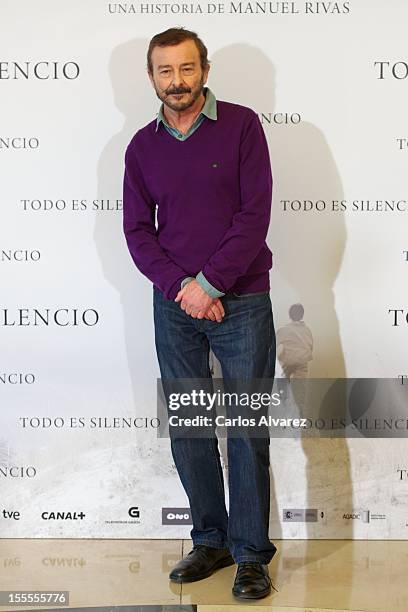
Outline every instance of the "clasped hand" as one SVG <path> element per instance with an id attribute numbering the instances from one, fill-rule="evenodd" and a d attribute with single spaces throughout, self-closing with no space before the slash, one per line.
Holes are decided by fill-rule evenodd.
<path id="1" fill-rule="evenodd" d="M 221 322 L 225 314 L 225 312 L 221 300 L 218 298 L 211 298 L 204 290 L 196 280 L 192 280 L 185 285 L 178 293 L 175 299 L 175 302 L 180 302 L 180 306 L 186 313 L 194 318 L 202 319 L 205 318 L 214 321 Z"/>

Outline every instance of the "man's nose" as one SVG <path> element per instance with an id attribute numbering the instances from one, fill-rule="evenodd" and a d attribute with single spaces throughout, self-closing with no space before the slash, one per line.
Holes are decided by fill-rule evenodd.
<path id="1" fill-rule="evenodd" d="M 176 87 L 180 87 L 185 85 L 180 71 L 175 70 L 173 76 L 173 82 L 172 84 Z"/>

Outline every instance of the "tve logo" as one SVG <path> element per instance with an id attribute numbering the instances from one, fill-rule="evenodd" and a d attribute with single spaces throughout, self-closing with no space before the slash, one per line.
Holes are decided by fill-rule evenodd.
<path id="1" fill-rule="evenodd" d="M 162 525 L 180 525 L 178 524 L 191 525 L 192 523 L 191 512 L 190 508 L 162 508 Z"/>
<path id="2" fill-rule="evenodd" d="M 20 512 L 18 511 L 14 511 L 12 510 L 10 511 L 3 508 L 2 511 L 2 513 L 0 515 L 1 516 L 5 519 L 20 520 Z"/>

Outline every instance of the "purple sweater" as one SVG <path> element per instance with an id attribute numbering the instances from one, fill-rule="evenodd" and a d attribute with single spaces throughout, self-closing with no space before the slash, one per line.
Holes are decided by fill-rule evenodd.
<path id="1" fill-rule="evenodd" d="M 245 294 L 270 290 L 269 271 L 272 266 L 272 253 L 265 242 L 270 220 L 273 182 L 268 147 L 262 126 L 256 113 L 246 106 L 217 100 L 217 121 L 205 118 L 200 127 L 186 140 L 179 141 L 162 128 L 156 132 L 156 119 L 137 131 L 126 149 L 123 191 L 123 228 L 130 253 L 137 268 L 169 299 L 174 299 L 179 291 L 181 281 L 188 276 L 196 276 L 201 270 L 211 285 L 225 293 Z M 157 208 L 157 229 L 155 220 L 156 204 Z"/>

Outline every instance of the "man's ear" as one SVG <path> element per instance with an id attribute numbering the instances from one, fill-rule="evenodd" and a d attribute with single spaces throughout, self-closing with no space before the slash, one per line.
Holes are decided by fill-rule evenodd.
<path id="1" fill-rule="evenodd" d="M 207 82 L 210 69 L 210 64 L 204 71 L 203 79 L 204 85 Z"/>

